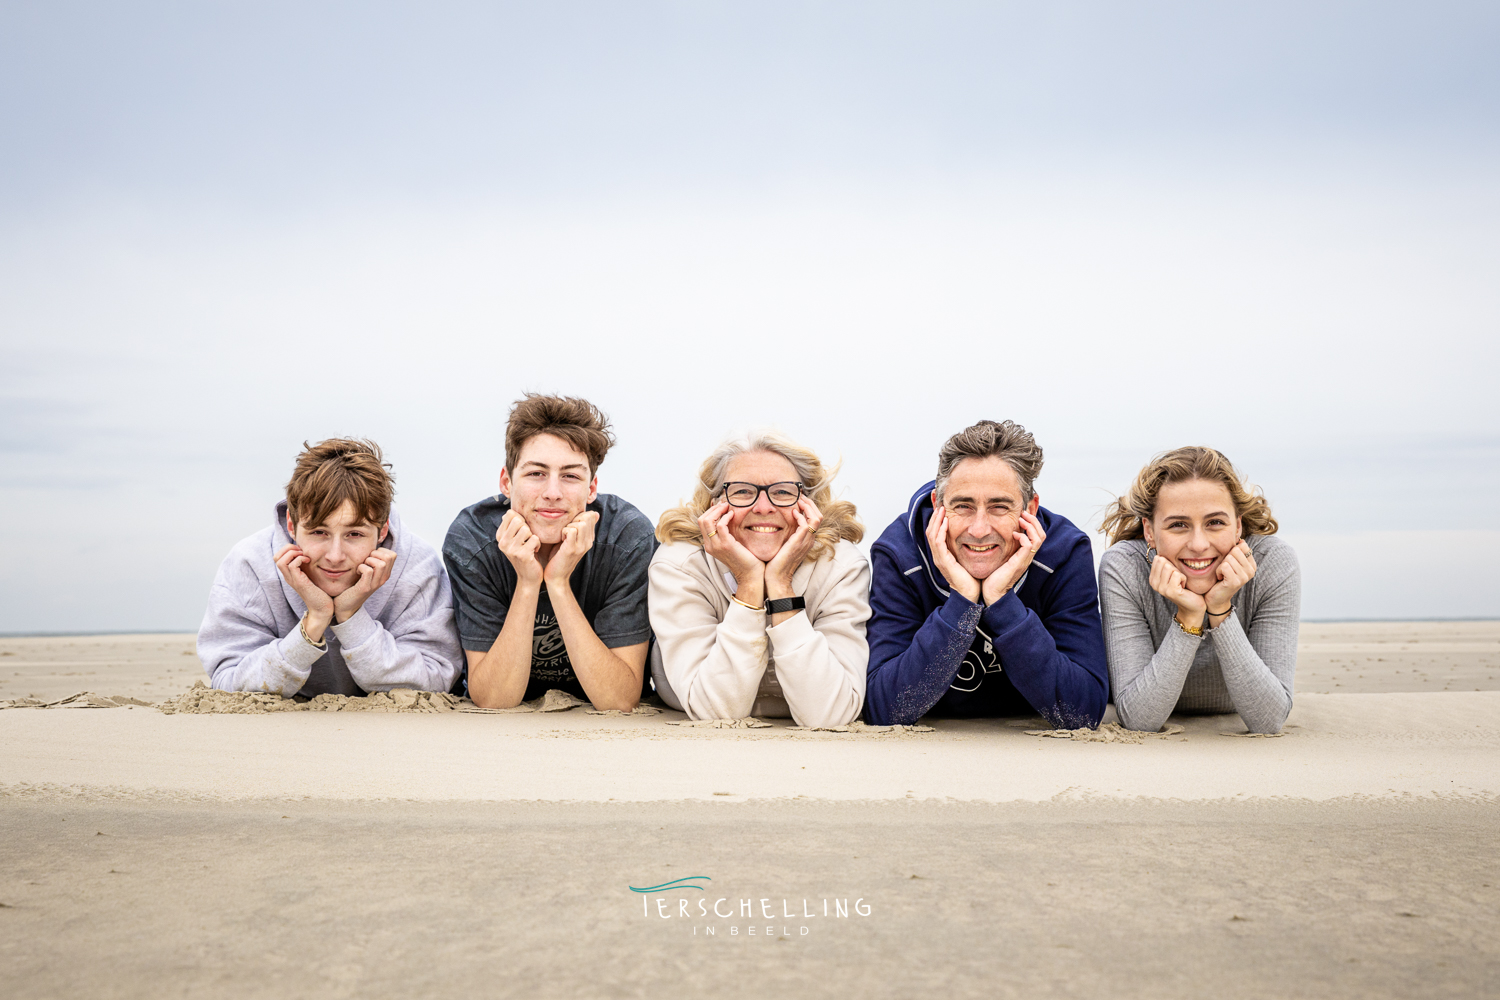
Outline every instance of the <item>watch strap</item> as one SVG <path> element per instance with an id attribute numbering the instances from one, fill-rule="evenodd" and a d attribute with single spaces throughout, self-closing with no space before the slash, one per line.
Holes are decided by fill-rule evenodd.
<path id="1" fill-rule="evenodd" d="M 805 610 L 806 604 L 803 595 L 766 601 L 765 607 L 768 616 L 780 613 L 801 610 Z"/>

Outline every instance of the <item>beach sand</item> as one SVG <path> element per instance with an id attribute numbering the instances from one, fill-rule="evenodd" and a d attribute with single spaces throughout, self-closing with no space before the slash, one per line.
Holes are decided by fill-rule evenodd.
<path id="1" fill-rule="evenodd" d="M 1304 625 L 1297 706 L 1282 737 L 1249 739 L 1236 716 L 1174 718 L 1182 733 L 1122 745 L 1027 735 L 1041 720 L 930 721 L 933 732 L 846 733 L 669 726 L 680 714 L 288 712 L 263 715 L 165 715 L 149 707 L 0 711 L 0 951 L 7 996 L 519 996 L 802 995 L 834 989 L 868 995 L 1371 997 L 1495 995 L 1500 982 L 1500 685 L 1500 622 Z M 0 697 L 59 698 L 80 690 L 161 700 L 200 676 L 188 636 L 0 639 Z M 632 892 L 695 875 L 672 891 Z"/>

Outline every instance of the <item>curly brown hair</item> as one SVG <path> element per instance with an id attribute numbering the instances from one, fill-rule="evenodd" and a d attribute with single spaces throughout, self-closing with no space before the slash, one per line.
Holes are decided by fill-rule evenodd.
<path id="1" fill-rule="evenodd" d="M 1247 487 L 1229 459 L 1215 449 L 1201 446 L 1187 446 L 1156 455 L 1140 472 L 1126 494 L 1107 505 L 1101 529 L 1112 544 L 1125 540 L 1144 538 L 1143 522 L 1153 516 L 1161 489 L 1168 484 L 1197 480 L 1221 483 L 1228 491 L 1242 525 L 1242 535 L 1275 534 L 1279 527 L 1268 502 L 1256 487 Z"/>
<path id="2" fill-rule="evenodd" d="M 395 490 L 389 464 L 384 463 L 381 449 L 372 440 L 336 438 L 309 445 L 305 442 L 285 490 L 289 514 L 295 524 L 319 525 L 325 523 L 347 501 L 352 502 L 357 516 L 367 523 L 380 526 L 387 522 Z"/>
<path id="3" fill-rule="evenodd" d="M 506 433 L 506 467 L 514 473 L 524 444 L 538 434 L 551 434 L 563 440 L 588 458 L 591 478 L 615 442 L 607 416 L 593 404 L 584 399 L 527 392 L 511 408 Z"/>

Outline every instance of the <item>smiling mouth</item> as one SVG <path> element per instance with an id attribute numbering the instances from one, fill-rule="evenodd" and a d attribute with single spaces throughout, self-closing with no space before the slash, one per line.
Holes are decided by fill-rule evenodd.
<path id="1" fill-rule="evenodd" d="M 773 533 L 782 530 L 779 526 L 769 525 L 749 525 L 746 530 L 759 533 Z"/>
<path id="2" fill-rule="evenodd" d="M 1211 558 L 1207 559 L 1181 559 L 1180 562 L 1186 568 L 1196 571 L 1200 571 L 1205 570 L 1213 564 L 1215 560 Z"/>
<path id="3" fill-rule="evenodd" d="M 963 543 L 961 547 L 977 554 L 982 554 L 990 552 L 998 547 L 998 543 L 994 543 L 979 545 Z"/>

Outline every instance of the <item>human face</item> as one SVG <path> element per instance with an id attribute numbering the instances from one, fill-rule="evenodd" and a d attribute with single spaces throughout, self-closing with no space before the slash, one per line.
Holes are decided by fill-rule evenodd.
<path id="1" fill-rule="evenodd" d="M 1227 488 L 1220 482 L 1194 479 L 1165 485 L 1160 490 L 1153 516 L 1143 526 L 1147 542 L 1186 577 L 1186 589 L 1200 595 L 1208 594 L 1217 581 L 1217 572 L 1222 561 L 1239 539 L 1241 525 Z"/>
<path id="2" fill-rule="evenodd" d="M 997 457 L 963 459 L 950 472 L 942 504 L 947 510 L 948 547 L 963 569 L 976 580 L 985 580 L 1012 555 L 1019 543 L 1014 536 L 1019 529 L 1022 509 L 1036 514 L 1039 502 L 1035 495 L 1025 504 L 1018 476 L 1008 463 Z M 934 491 L 934 503 L 939 502 Z"/>
<path id="3" fill-rule="evenodd" d="M 781 508 L 772 504 L 765 491 L 760 491 L 753 506 L 731 509 L 730 531 L 736 540 L 762 562 L 770 562 L 798 526 L 794 514 L 796 507 Z M 724 475 L 724 481 L 764 484 L 800 481 L 795 469 L 785 457 L 769 451 L 754 451 L 737 456 L 730 461 Z"/>
<path id="4" fill-rule="evenodd" d="M 562 540 L 564 530 L 597 496 L 597 476 L 591 476 L 587 456 L 556 435 L 541 433 L 529 438 L 521 447 L 516 470 L 502 469 L 500 490 L 509 497 L 513 509 L 524 518 L 528 528 L 546 545 L 558 545 Z"/>
<path id="5" fill-rule="evenodd" d="M 313 525 L 307 522 L 294 524 L 289 513 L 287 519 L 287 531 L 310 560 L 302 569 L 315 586 L 333 598 L 339 596 L 359 579 L 358 568 L 388 535 L 388 525 L 378 527 L 359 518 L 352 502 L 346 500 L 323 524 Z"/>

